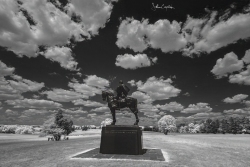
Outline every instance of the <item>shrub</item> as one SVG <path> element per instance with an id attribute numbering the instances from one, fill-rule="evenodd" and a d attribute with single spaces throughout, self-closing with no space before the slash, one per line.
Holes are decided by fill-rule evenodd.
<path id="1" fill-rule="evenodd" d="M 181 126 L 179 129 L 179 133 L 187 133 L 188 131 L 188 126 Z"/>
<path id="2" fill-rule="evenodd" d="M 88 129 L 88 127 L 86 126 L 82 126 L 82 131 L 87 131 Z"/>
<path id="3" fill-rule="evenodd" d="M 105 119 L 105 120 L 101 122 L 101 127 L 106 127 L 106 125 L 112 125 L 110 124 L 114 121 L 112 119 L 108 118 Z"/>
<path id="4" fill-rule="evenodd" d="M 153 129 L 154 132 L 159 132 L 159 130 L 158 126 L 154 126 Z"/>
<path id="5" fill-rule="evenodd" d="M 42 133 L 39 133 L 39 137 L 44 137 L 48 135 L 44 132 L 40 132 Z"/>
<path id="6" fill-rule="evenodd" d="M 32 126 L 18 126 L 15 131 L 16 134 L 33 134 L 34 132 L 34 130 Z"/>
<path id="7" fill-rule="evenodd" d="M 197 124 L 190 123 L 188 126 L 189 129 L 189 133 L 199 133 L 200 131 L 200 126 L 201 125 Z"/>
<path id="8" fill-rule="evenodd" d="M 42 132 L 42 128 L 36 127 L 34 128 L 33 128 L 35 132 Z"/>
<path id="9" fill-rule="evenodd" d="M 62 134 L 64 133 L 64 130 L 60 128 L 55 128 L 51 129 L 46 129 L 42 132 L 44 133 L 49 134 L 59 133 Z"/>
<path id="10" fill-rule="evenodd" d="M 153 128 L 149 127 L 150 126 L 145 126 L 144 129 L 144 131 L 153 131 Z"/>
<path id="11" fill-rule="evenodd" d="M 14 135 L 16 128 L 17 130 L 17 125 L 4 125 L 2 131 L 4 133 L 13 133 Z"/>

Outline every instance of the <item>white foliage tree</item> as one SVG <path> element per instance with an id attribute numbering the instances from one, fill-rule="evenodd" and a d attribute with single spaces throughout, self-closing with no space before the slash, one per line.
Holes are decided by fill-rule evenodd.
<path id="1" fill-rule="evenodd" d="M 188 133 L 189 129 L 189 127 L 187 126 L 182 126 L 179 128 L 179 132 L 182 133 Z"/>
<path id="2" fill-rule="evenodd" d="M 159 131 L 162 132 L 163 132 L 165 128 L 170 132 L 175 132 L 177 128 L 176 125 L 176 120 L 173 116 L 169 115 L 166 115 L 162 117 L 158 122 Z"/>
<path id="3" fill-rule="evenodd" d="M 105 119 L 105 120 L 101 122 L 101 128 L 106 126 L 107 125 L 112 125 L 110 124 L 114 121 L 112 119 L 108 118 Z"/>
<path id="4" fill-rule="evenodd" d="M 28 126 L 22 125 L 24 126 L 18 126 L 15 131 L 15 134 L 33 134 L 34 132 L 34 130 L 32 126 Z"/>

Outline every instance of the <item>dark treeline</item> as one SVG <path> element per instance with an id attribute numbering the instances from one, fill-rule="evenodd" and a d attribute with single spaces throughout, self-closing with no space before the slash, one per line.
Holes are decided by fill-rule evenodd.
<path id="1" fill-rule="evenodd" d="M 197 122 L 186 124 L 188 123 L 179 124 L 177 127 L 178 131 L 182 133 L 224 133 L 222 134 L 228 133 L 237 134 L 246 133 L 250 134 L 250 122 L 249 118 L 245 117 L 228 117 L 230 118 L 218 119 L 211 119 L 209 118 L 205 120 L 200 121 L 198 124 Z"/>

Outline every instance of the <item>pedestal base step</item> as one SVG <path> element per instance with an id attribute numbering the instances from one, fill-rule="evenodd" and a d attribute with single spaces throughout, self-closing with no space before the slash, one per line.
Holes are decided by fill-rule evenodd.
<path id="1" fill-rule="evenodd" d="M 148 161 L 165 161 L 165 159 L 161 150 L 162 149 L 143 149 L 143 154 L 141 155 L 131 155 L 113 154 L 102 154 L 100 152 L 99 154 L 100 150 L 99 148 L 94 148 L 96 149 L 93 149 L 83 153 L 81 153 L 73 157 L 72 158 L 72 159 L 76 158 L 85 159 L 85 158 L 89 160 L 91 159 L 95 160 L 93 159 L 114 160 L 127 160 L 132 161 L 130 160 Z"/>

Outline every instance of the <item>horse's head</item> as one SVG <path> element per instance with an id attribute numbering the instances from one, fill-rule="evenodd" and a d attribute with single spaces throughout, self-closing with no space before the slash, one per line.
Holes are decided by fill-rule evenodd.
<path id="1" fill-rule="evenodd" d="M 102 97 L 103 101 L 107 101 L 107 98 L 110 96 L 112 96 L 113 98 L 114 94 L 113 93 L 106 91 L 102 91 Z"/>

